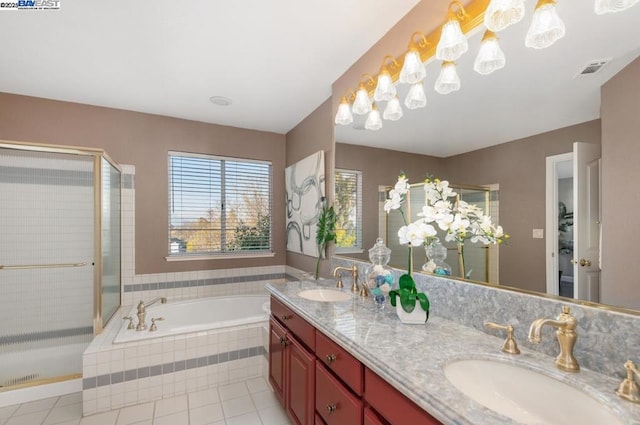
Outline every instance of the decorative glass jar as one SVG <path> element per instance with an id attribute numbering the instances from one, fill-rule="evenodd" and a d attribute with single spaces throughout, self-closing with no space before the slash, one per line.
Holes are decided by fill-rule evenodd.
<path id="1" fill-rule="evenodd" d="M 452 268 L 444 261 L 447 256 L 447 248 L 440 243 L 438 239 L 430 244 L 426 248 L 427 263 L 422 266 L 422 270 L 436 275 L 445 276 L 451 276 Z"/>
<path id="2" fill-rule="evenodd" d="M 381 238 L 377 238 L 376 242 L 373 247 L 369 250 L 369 257 L 371 264 L 366 270 L 366 282 L 375 302 L 376 308 L 383 309 L 390 290 L 394 282 L 394 275 L 391 269 L 387 265 L 390 260 L 391 250 L 386 246 Z"/>

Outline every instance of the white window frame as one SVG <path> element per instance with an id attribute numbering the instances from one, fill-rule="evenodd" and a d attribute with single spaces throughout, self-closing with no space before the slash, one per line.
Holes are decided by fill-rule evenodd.
<path id="1" fill-rule="evenodd" d="M 193 153 L 174 151 L 169 151 L 167 156 L 168 164 L 167 168 L 168 172 L 168 231 L 167 249 L 168 255 L 164 258 L 168 261 L 191 261 L 209 259 L 257 258 L 274 256 L 273 245 L 273 169 L 272 161 L 266 161 Z M 222 168 L 219 191 L 224 198 L 226 190 L 224 170 L 226 162 L 250 163 L 268 165 L 269 169 L 268 195 L 269 225 L 269 248 L 257 250 L 227 250 L 224 231 L 226 227 L 227 217 L 228 212 L 224 207 L 224 200 L 221 209 L 221 251 L 205 251 L 194 253 L 179 252 L 179 253 L 172 252 L 172 238 L 171 234 L 172 208 L 172 202 L 171 161 L 172 157 L 195 158 L 214 161 L 220 161 Z"/>
<path id="2" fill-rule="evenodd" d="M 348 247 L 338 247 L 336 243 L 335 252 L 339 254 L 351 254 L 364 252 L 362 245 L 363 222 L 362 215 L 362 171 L 356 170 L 335 168 L 335 174 L 340 173 L 350 173 L 356 175 L 356 241 L 354 246 Z"/>

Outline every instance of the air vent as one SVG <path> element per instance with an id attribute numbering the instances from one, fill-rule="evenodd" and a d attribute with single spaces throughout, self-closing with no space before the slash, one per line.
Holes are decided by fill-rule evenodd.
<path id="1" fill-rule="evenodd" d="M 605 59 L 593 61 L 590 62 L 585 66 L 582 69 L 576 76 L 579 77 L 579 76 L 592 75 L 597 73 L 612 59 L 608 58 L 610 59 Z"/>

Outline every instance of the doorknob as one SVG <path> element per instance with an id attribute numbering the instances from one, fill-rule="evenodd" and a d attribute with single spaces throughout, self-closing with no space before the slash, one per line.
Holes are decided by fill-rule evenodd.
<path id="1" fill-rule="evenodd" d="M 591 261 L 586 259 L 580 259 L 579 261 L 576 259 L 572 259 L 571 262 L 573 265 L 578 264 L 583 267 L 590 267 L 591 265 Z"/>

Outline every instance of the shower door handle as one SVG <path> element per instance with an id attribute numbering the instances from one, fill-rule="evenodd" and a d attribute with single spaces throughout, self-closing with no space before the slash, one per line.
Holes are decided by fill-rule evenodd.
<path id="1" fill-rule="evenodd" d="M 82 267 L 86 265 L 86 261 L 81 263 L 68 263 L 46 264 L 22 265 L 0 265 L 0 270 L 21 269 L 27 269 L 50 268 L 61 268 Z"/>

